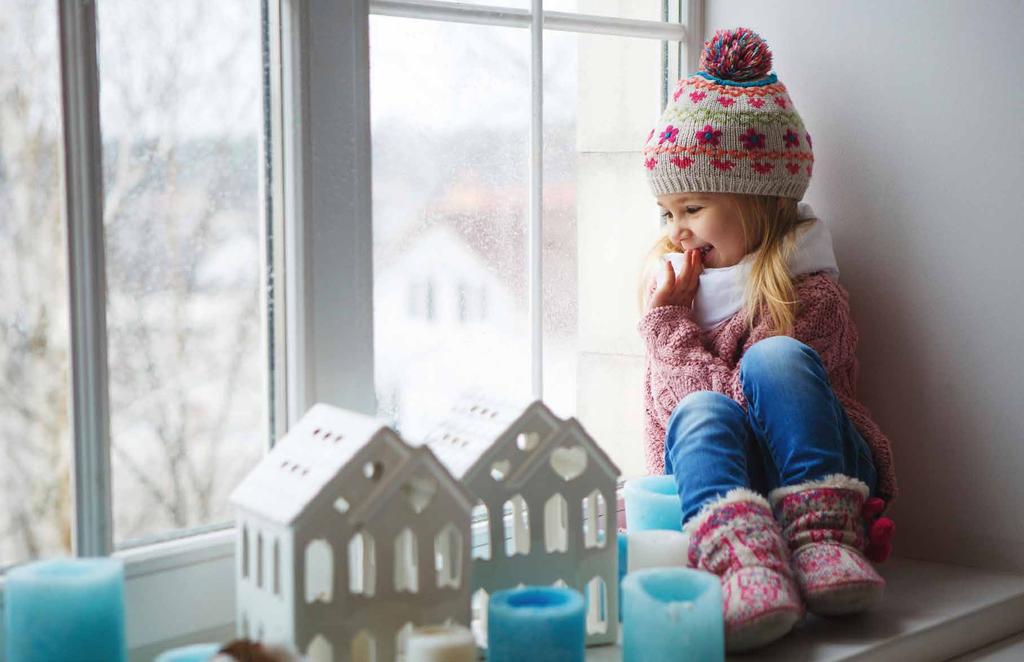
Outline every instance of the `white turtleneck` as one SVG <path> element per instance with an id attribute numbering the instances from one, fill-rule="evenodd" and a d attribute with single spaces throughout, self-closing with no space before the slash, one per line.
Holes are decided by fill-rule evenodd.
<path id="1" fill-rule="evenodd" d="M 693 307 L 694 320 L 702 329 L 709 329 L 727 320 L 740 310 L 743 304 L 743 293 L 755 254 L 749 252 L 740 262 L 733 266 L 717 268 L 705 268 L 699 278 L 699 284 Z M 789 269 L 792 276 L 826 270 L 834 280 L 838 280 L 839 271 L 834 255 L 832 238 L 827 226 L 817 218 L 809 203 L 799 202 L 797 211 L 799 219 L 814 218 L 814 222 L 800 227 L 797 231 L 795 248 L 789 262 Z M 678 260 L 685 254 L 669 253 L 662 256 L 663 262 L 677 256 L 673 261 L 674 268 L 683 263 Z M 659 287 L 664 279 L 664 271 L 659 271 L 658 280 Z"/>

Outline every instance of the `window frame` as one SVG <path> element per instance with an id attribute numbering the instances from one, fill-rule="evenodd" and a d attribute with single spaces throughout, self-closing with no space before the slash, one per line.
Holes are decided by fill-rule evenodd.
<path id="1" fill-rule="evenodd" d="M 273 299 L 263 303 L 282 313 L 273 316 L 269 350 L 276 356 L 271 377 L 273 438 L 279 438 L 315 402 L 328 402 L 373 415 L 377 409 L 374 385 L 372 223 L 369 64 L 369 15 L 389 15 L 440 21 L 524 27 L 531 31 L 531 86 L 529 259 L 532 392 L 542 398 L 541 238 L 542 234 L 542 71 L 544 30 L 663 39 L 662 106 L 683 68 L 696 71 L 704 27 L 705 0 L 666 0 L 660 22 L 542 10 L 542 0 L 532 0 L 531 10 L 458 4 L 436 0 L 265 0 L 269 33 L 269 102 L 264 137 L 271 145 L 262 181 L 270 208 L 265 230 L 278 238 L 263 265 L 274 275 Z M 234 632 L 235 531 L 232 524 L 215 530 L 187 530 L 172 539 L 117 551 L 113 548 L 110 479 L 109 404 L 107 386 L 104 258 L 95 2 L 58 2 L 64 128 L 72 342 L 75 513 L 75 553 L 80 556 L 113 555 L 126 564 L 127 640 L 133 658 L 159 651 L 156 646 L 214 632 Z M 160 610 L 147 610 L 146 591 L 168 589 Z M 156 617 L 169 609 L 187 616 L 174 623 Z M 202 587 L 204 600 L 193 600 L 182 587 Z M 3 609 L 3 578 L 0 574 L 0 615 Z"/>

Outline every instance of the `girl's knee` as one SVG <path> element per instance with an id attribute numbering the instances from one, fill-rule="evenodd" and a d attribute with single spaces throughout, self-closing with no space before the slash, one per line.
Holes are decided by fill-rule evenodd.
<path id="1" fill-rule="evenodd" d="M 740 361 L 741 377 L 752 370 L 767 368 L 783 367 L 802 360 L 812 360 L 820 362 L 820 357 L 812 347 L 790 336 L 780 335 L 763 339 L 753 344 L 745 352 Z"/>
<path id="2" fill-rule="evenodd" d="M 740 405 L 730 397 L 715 391 L 694 391 L 680 400 L 669 419 L 667 425 L 666 452 L 670 451 L 672 446 L 684 436 L 683 431 L 701 426 L 704 421 L 733 422 L 745 421 L 746 414 Z"/>
<path id="3" fill-rule="evenodd" d="M 720 415 L 726 410 L 730 409 L 734 406 L 742 411 L 738 404 L 728 396 L 718 392 L 705 390 L 692 392 L 680 400 L 670 417 L 670 425 L 673 420 L 681 416 L 692 415 Z"/>

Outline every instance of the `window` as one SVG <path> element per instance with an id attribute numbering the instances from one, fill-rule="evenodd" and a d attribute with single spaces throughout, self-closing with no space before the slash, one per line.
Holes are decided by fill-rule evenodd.
<path id="1" fill-rule="evenodd" d="M 644 209 L 617 188 L 667 93 L 685 33 L 674 4 L 653 0 L 605 5 L 549 0 L 543 36 L 545 70 L 541 88 L 530 83 L 530 19 L 523 0 L 502 15 L 485 8 L 469 23 L 462 7 L 372 2 L 369 35 L 359 3 L 306 3 L 299 0 L 58 3 L 61 32 L 51 4 L 12 0 L 0 14 L 0 50 L 6 57 L 0 80 L 0 120 L 5 128 L 0 148 L 0 270 L 27 269 L 35 289 L 0 301 L 0 363 L 10 376 L 12 356 L 22 374 L 17 398 L 0 394 L 0 426 L 0 449 L 0 565 L 71 549 L 73 531 L 95 537 L 81 552 L 108 553 L 116 544 L 138 572 L 186 574 L 201 563 L 229 591 L 238 532 L 197 533 L 228 522 L 227 493 L 263 450 L 269 429 L 280 431 L 317 400 L 334 401 L 372 414 L 379 400 L 410 436 L 448 395 L 480 381 L 543 397 L 565 416 L 596 397 L 601 370 L 586 370 L 618 337 L 601 330 L 611 317 L 587 306 L 589 281 L 627 282 L 613 256 L 592 246 L 644 244 L 622 220 Z M 109 426 L 109 437 L 82 439 L 63 403 L 87 392 L 66 380 L 76 358 L 68 348 L 96 329 L 107 360 L 87 384 L 110 394 L 91 414 Z M 182 618 L 165 622 L 147 645 L 239 623 L 247 635 L 263 625 L 195 597 L 190 586 L 209 588 L 184 577 L 180 599 L 197 610 L 164 605 Z M 61 246 L 66 228 L 106 231 L 97 263 L 95 252 L 42 256 L 26 252 L 11 260 L 17 223 L 55 218 L 29 228 Z M 388 336 L 387 321 L 434 308 L 433 327 L 457 324 L 459 280 L 466 283 L 466 334 L 437 348 L 426 334 Z M 372 595 L 378 578 L 373 540 L 361 538 L 340 568 L 349 575 L 349 590 Z M 83 308 L 68 280 L 105 301 L 87 326 L 68 312 Z M 61 43 L 79 64 L 96 55 L 98 80 L 88 80 L 89 66 L 59 70 Z M 70 100 L 85 122 L 77 134 L 61 124 L 61 102 Z M 67 480 L 84 448 L 98 469 L 84 481 Z M 227 340 L 249 349 L 216 356 L 204 367 L 195 358 Z M 540 142 L 531 141 L 532 102 L 545 98 Z M 408 282 L 388 281 L 398 263 L 422 285 L 413 304 Z M 66 145 L 73 174 L 91 177 L 70 177 L 62 197 L 57 165 Z M 505 515 L 499 502 L 489 514 L 495 544 L 500 546 Z M 249 579 L 255 584 L 257 528 L 249 527 Z M 33 420 L 44 435 L 19 423 L 29 402 L 43 407 Z M 513 365 L 505 374 L 488 368 L 496 350 Z M 38 330 L 27 353 L 11 330 Z M 17 453 L 35 463 L 16 475 L 7 461 Z M 185 533 L 188 538 L 140 549 L 135 544 Z M 420 399 L 415 383 L 430 384 L 438 400 Z M 100 274 L 109 290 L 82 279 Z M 162 344 L 179 363 L 151 351 Z M 223 400 L 231 380 L 243 385 Z M 155 481 L 142 467 L 160 466 Z M 531 204 L 543 202 L 543 224 Z M 545 174 L 542 192 L 531 171 Z M 459 246 L 437 259 L 439 246 Z M 10 438 L 30 440 L 11 451 Z M 204 91 L 221 103 L 201 103 Z M 156 517 L 142 517 L 147 501 Z"/>
<path id="2" fill-rule="evenodd" d="M 70 422 L 66 404 L 69 385 L 68 302 L 64 220 L 60 182 L 62 137 L 58 41 L 53 3 L 6 2 L 0 16 L 0 118 L 0 246 L 0 383 L 0 568 L 26 559 L 71 552 Z"/>
<path id="3" fill-rule="evenodd" d="M 266 35 L 260 4 L 244 0 L 210 3 L 199 0 L 157 4 L 119 0 L 58 4 L 14 0 L 0 12 L 0 53 L 5 63 L 0 80 L 0 268 L 5 288 L 0 304 L 0 502 L 0 567 L 34 558 L 73 552 L 98 553 L 229 524 L 234 517 L 226 496 L 263 453 L 272 423 L 268 375 L 273 362 L 266 257 L 272 245 L 266 226 L 264 88 L 261 63 Z M 97 79 L 89 78 L 90 67 L 61 69 L 58 25 L 86 33 L 95 25 L 96 41 L 66 37 L 65 49 L 76 62 L 95 60 Z M 62 98 L 76 118 L 86 118 L 67 128 L 62 125 Z M 86 246 L 68 228 L 85 237 L 103 238 Z M 93 473 L 69 480 L 74 466 Z"/>
<path id="4" fill-rule="evenodd" d="M 172 531 L 231 521 L 228 493 L 262 455 L 268 435 L 268 402 L 264 377 L 267 356 L 261 304 L 261 147 L 261 26 L 259 5 L 250 1 L 142 3 L 126 0 L 100 0 L 97 4 L 100 100 L 104 157 L 104 213 L 108 288 L 107 305 L 114 537 L 118 545 Z"/>
<path id="5" fill-rule="evenodd" d="M 678 67 L 685 30 L 662 21 L 678 20 L 679 4 L 652 0 L 611 4 L 594 0 L 548 0 L 543 10 L 564 13 L 544 22 L 542 84 L 532 88 L 529 0 L 472 3 L 515 8 L 523 21 L 464 19 L 453 9 L 403 11 L 401 7 L 370 8 L 370 111 L 373 176 L 374 375 L 381 413 L 412 438 L 423 435 L 463 391 L 475 388 L 511 398 L 540 397 L 560 416 L 578 416 L 588 425 L 600 423 L 601 405 L 620 392 L 622 358 L 635 340 L 635 288 L 642 254 L 659 226 L 652 200 L 625 194 L 645 185 L 637 153 L 664 102 L 667 70 Z M 408 273 L 430 278 L 437 286 L 437 315 L 433 326 L 415 324 L 398 283 Z M 635 437 L 617 429 L 615 434 L 595 434 L 621 467 L 636 452 L 616 440 Z M 543 97 L 541 126 L 532 118 L 531 101 Z M 532 196 L 540 191 L 540 219 L 532 213 Z M 542 164 L 543 182 L 530 179 Z M 531 131 L 541 131 L 542 140 L 531 142 Z"/>

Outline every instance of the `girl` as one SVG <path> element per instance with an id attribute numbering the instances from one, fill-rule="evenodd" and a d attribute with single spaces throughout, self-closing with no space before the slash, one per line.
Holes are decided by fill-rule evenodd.
<path id="1" fill-rule="evenodd" d="M 646 455 L 649 472 L 673 474 L 681 503 L 683 531 L 690 535 L 689 564 L 721 577 L 727 651 L 756 648 L 787 634 L 807 610 L 821 614 L 844 614 L 866 610 L 881 597 L 885 584 L 868 559 L 881 563 L 891 550 L 892 519 L 878 516 L 898 494 L 889 442 L 855 395 L 858 365 L 854 354 L 858 337 L 849 313 L 848 294 L 839 283 L 829 230 L 801 200 L 812 173 L 811 139 L 784 86 L 770 70 L 772 57 L 765 42 L 749 29 L 720 30 L 704 45 L 699 72 L 677 83 L 673 96 L 642 149 L 647 178 L 667 225 L 651 253 L 641 291 L 642 317 L 637 326 L 645 344 Z"/>

